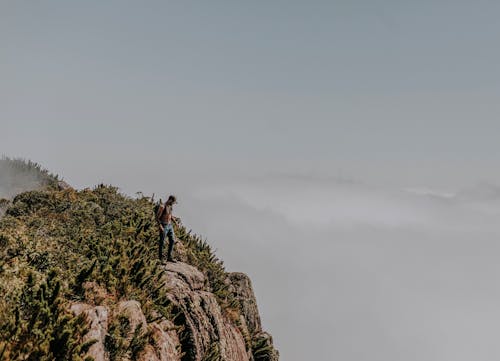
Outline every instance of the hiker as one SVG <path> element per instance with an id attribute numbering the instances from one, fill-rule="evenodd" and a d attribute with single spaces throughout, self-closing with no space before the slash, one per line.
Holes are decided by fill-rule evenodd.
<path id="1" fill-rule="evenodd" d="M 170 195 L 167 201 L 159 207 L 157 215 L 157 219 L 159 226 L 160 235 L 159 240 L 159 257 L 162 262 L 163 258 L 163 249 L 166 236 L 168 236 L 169 242 L 167 256 L 167 262 L 176 262 L 172 257 L 172 253 L 173 247 L 175 240 L 175 236 L 172 222 L 177 224 L 177 217 L 173 217 L 172 210 L 174 204 L 177 204 L 176 198 L 174 195 Z"/>

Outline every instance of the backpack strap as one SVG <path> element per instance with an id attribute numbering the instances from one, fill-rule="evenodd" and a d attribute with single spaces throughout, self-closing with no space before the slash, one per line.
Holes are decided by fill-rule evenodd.
<path id="1" fill-rule="evenodd" d="M 158 220 L 163 217 L 166 211 L 167 203 L 166 201 L 164 205 L 163 204 L 163 209 L 161 214 L 158 216 Z"/>

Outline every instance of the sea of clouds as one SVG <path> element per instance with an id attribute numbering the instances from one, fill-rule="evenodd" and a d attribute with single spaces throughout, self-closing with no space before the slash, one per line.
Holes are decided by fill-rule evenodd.
<path id="1" fill-rule="evenodd" d="M 178 210 L 185 223 L 207 239 L 215 248 L 229 270 L 247 272 L 252 278 L 265 328 L 273 334 L 283 360 L 299 361 L 310 360 L 373 361 L 377 360 L 434 361 L 489 360 L 500 358 L 500 278 L 499 245 L 500 187 L 485 183 L 458 190 L 445 189 L 384 187 L 329 177 L 315 177 L 275 174 L 270 176 L 242 178 L 196 185 L 182 197 Z"/>

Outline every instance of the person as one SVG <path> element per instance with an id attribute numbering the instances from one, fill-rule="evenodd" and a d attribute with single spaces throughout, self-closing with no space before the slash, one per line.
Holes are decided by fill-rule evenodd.
<path id="1" fill-rule="evenodd" d="M 177 224 L 178 218 L 173 216 L 173 205 L 177 203 L 175 195 L 170 195 L 167 201 L 159 207 L 157 215 L 157 219 L 160 233 L 159 238 L 159 257 L 162 262 L 163 260 L 163 249 L 166 236 L 169 240 L 167 255 L 167 262 L 177 262 L 172 258 L 172 253 L 175 240 L 175 235 L 173 227 L 173 222 Z"/>

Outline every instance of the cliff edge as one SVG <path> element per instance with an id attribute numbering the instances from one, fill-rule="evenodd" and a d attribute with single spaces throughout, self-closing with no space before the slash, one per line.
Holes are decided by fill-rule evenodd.
<path id="1" fill-rule="evenodd" d="M 175 251 L 176 263 L 161 264 L 157 259 L 157 230 L 153 216 L 154 200 L 147 197 L 130 198 L 119 193 L 116 188 L 104 185 L 78 191 L 54 178 L 50 182 L 46 181 L 31 190 L 15 195 L 8 193 L 0 205 L 4 213 L 0 220 L 0 346 L 0 360 L 79 360 L 112 361 L 116 360 L 229 361 L 275 361 L 280 357 L 273 345 L 272 337 L 262 329 L 257 304 L 250 280 L 244 273 L 228 273 L 207 242 L 180 224 L 175 229 L 177 240 Z M 4 175 L 11 183 L 15 185 L 15 177 Z M 24 173 L 34 164 L 27 163 Z"/>

